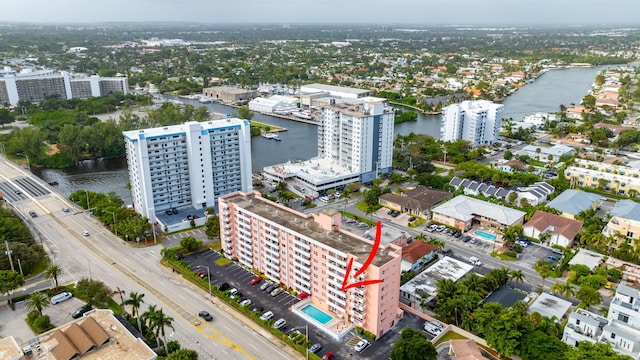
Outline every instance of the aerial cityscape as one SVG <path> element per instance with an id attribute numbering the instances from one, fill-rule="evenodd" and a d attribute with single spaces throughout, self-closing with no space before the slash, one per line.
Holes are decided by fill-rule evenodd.
<path id="1" fill-rule="evenodd" d="M 640 5 L 626 0 L 612 5 L 618 17 L 572 0 L 543 10 L 528 4 L 506 6 L 462 0 L 455 6 L 434 1 L 411 5 L 318 3 L 304 0 L 288 9 L 249 0 L 245 16 L 232 4 L 191 4 L 193 15 L 163 0 L 138 17 L 131 15 L 138 3 L 120 16 L 114 9 L 129 6 L 117 0 L 102 11 L 90 6 L 73 14 L 59 11 L 60 4 L 26 0 L 34 10 L 28 18 L 12 3 L 0 17 L 0 236 L 5 255 L 0 257 L 0 359 L 377 359 L 384 360 L 525 359 L 640 359 L 640 28 L 634 15 Z M 459 17 L 433 14 L 459 11 Z M 561 22 L 572 8 L 574 18 Z"/>

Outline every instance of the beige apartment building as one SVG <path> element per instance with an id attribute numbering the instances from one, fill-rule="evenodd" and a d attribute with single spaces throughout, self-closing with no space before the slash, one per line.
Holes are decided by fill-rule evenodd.
<path id="1" fill-rule="evenodd" d="M 607 191 L 614 191 L 619 194 L 634 197 L 640 192 L 640 170 L 625 166 L 609 164 L 583 159 L 575 159 L 575 164 L 565 169 L 565 177 L 569 179 L 574 186 L 581 187 L 596 188 L 601 186 Z"/>
<path id="2" fill-rule="evenodd" d="M 629 245 L 635 248 L 640 240 L 640 204 L 630 200 L 623 200 L 616 203 L 614 207 L 610 212 L 611 218 L 603 230 L 603 234 L 606 236 L 612 236 L 616 237 L 618 246 L 625 242 Z"/>
<path id="3" fill-rule="evenodd" d="M 227 258 L 236 259 L 241 264 L 258 271 L 271 280 L 298 293 L 305 292 L 311 296 L 293 307 L 303 310 L 297 314 L 304 317 L 305 309 L 311 306 L 316 314 L 320 311 L 323 316 L 306 319 L 333 338 L 342 338 L 356 325 L 380 337 L 388 331 L 404 316 L 398 305 L 402 256 L 402 249 L 394 244 L 380 245 L 367 269 L 355 279 L 354 275 L 367 261 L 372 251 L 373 241 L 348 232 L 341 228 L 341 214 L 334 210 L 327 210 L 317 214 L 304 214 L 261 197 L 258 192 L 238 192 L 218 198 L 222 248 Z M 382 280 L 382 282 L 370 285 L 353 287 L 342 291 L 344 276 L 348 274 L 348 283 L 371 280 Z M 347 274 L 347 265 L 353 259 L 352 271 Z"/>

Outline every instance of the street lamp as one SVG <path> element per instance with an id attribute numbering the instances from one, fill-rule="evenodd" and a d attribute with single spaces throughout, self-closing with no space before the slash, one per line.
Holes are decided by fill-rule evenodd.
<path id="1" fill-rule="evenodd" d="M 207 269 L 207 276 L 209 288 L 209 292 L 210 298 L 212 295 L 211 287 L 210 274 L 210 270 L 209 266 L 202 265 L 198 265 L 197 268 L 201 268 L 203 267 Z"/>
<path id="2" fill-rule="evenodd" d="M 22 156 L 26 157 L 27 165 L 29 172 L 31 172 L 30 168 L 30 164 L 28 155 L 23 153 L 16 153 L 17 156 Z"/>
<path id="3" fill-rule="evenodd" d="M 105 212 L 110 213 L 113 215 L 113 226 L 115 233 L 116 236 L 118 236 L 116 224 L 115 215 L 115 211 L 109 211 L 105 210 Z"/>
<path id="4" fill-rule="evenodd" d="M 304 327 L 305 329 L 305 333 L 306 341 L 309 341 L 308 332 L 308 325 L 304 325 L 302 326 L 296 327 L 290 330 L 296 330 Z M 310 359 L 309 358 L 309 352 L 308 347 L 305 346 L 305 352 L 306 360 Z"/>

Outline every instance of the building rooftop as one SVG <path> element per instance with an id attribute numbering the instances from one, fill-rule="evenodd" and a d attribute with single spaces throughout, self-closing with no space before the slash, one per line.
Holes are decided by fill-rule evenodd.
<path id="1" fill-rule="evenodd" d="M 389 193 L 381 195 L 379 198 L 400 205 L 403 209 L 422 210 L 428 210 L 448 197 L 452 194 L 447 191 L 432 189 L 420 185 L 411 190 L 405 191 L 402 195 Z"/>
<path id="2" fill-rule="evenodd" d="M 604 260 L 604 256 L 600 254 L 584 249 L 579 249 L 578 253 L 569 261 L 569 265 L 580 264 L 586 266 L 592 271 L 600 265 Z"/>
<path id="3" fill-rule="evenodd" d="M 549 294 L 544 292 L 543 291 L 529 307 L 529 313 L 537 312 L 541 315 L 549 318 L 550 319 L 555 316 L 558 321 L 562 319 L 569 310 L 572 305 L 571 302 Z"/>
<path id="4" fill-rule="evenodd" d="M 564 212 L 575 215 L 592 207 L 594 203 L 604 199 L 602 196 L 584 191 L 572 189 L 567 189 L 547 204 L 547 206 L 558 210 Z"/>
<path id="5" fill-rule="evenodd" d="M 420 241 L 414 241 L 414 242 L 402 248 L 402 258 L 412 264 L 427 254 L 438 250 L 437 246 Z"/>
<path id="6" fill-rule="evenodd" d="M 235 118 L 227 118 L 229 119 L 212 120 L 204 122 L 200 122 L 192 121 L 181 124 L 137 130 L 124 131 L 123 135 L 130 140 L 141 140 L 148 138 L 185 134 L 188 130 L 188 126 L 194 124 L 200 125 L 203 130 L 214 129 L 230 126 L 240 126 L 243 122 L 247 126 L 249 126 L 248 121 Z"/>
<path id="7" fill-rule="evenodd" d="M 277 176 L 284 179 L 295 176 L 317 186 L 338 180 L 355 176 L 359 176 L 360 173 L 351 171 L 337 164 L 329 159 L 317 158 L 318 157 L 307 160 L 303 160 L 292 162 L 290 161 L 286 163 L 265 167 L 263 171 Z"/>
<path id="8" fill-rule="evenodd" d="M 608 212 L 612 216 L 617 216 L 621 218 L 638 221 L 640 221 L 640 204 L 632 200 L 623 200 L 616 202 L 613 209 Z"/>
<path id="9" fill-rule="evenodd" d="M 23 348 L 30 348 L 36 359 L 66 360 L 75 359 L 97 360 L 108 359 L 128 360 L 154 359 L 158 356 L 140 339 L 133 336 L 118 320 L 110 310 L 97 309 L 85 314 L 82 318 L 78 319 L 42 334 L 36 338 L 30 340 Z"/>
<path id="10" fill-rule="evenodd" d="M 438 280 L 442 278 L 449 279 L 455 282 L 464 276 L 473 269 L 473 265 L 445 256 L 428 268 L 400 287 L 400 291 L 414 294 L 417 296 L 425 295 L 429 299 L 433 298 L 437 293 L 437 289 L 436 284 Z"/>
<path id="11" fill-rule="evenodd" d="M 499 205 L 494 204 L 466 196 L 460 195 L 433 209 L 433 211 L 442 214 L 458 219 L 466 221 L 473 219 L 476 216 L 483 216 L 494 220 L 504 225 L 511 225 L 521 219 L 525 214 L 524 212 Z"/>
<path id="12" fill-rule="evenodd" d="M 221 197 L 228 203 L 232 203 L 258 216 L 304 235 L 343 253 L 353 255 L 359 263 L 364 263 L 371 252 L 373 241 L 369 241 L 345 230 L 333 231 L 321 228 L 319 224 L 314 221 L 314 215 L 307 215 L 295 211 L 263 198 L 256 192 L 246 194 L 236 193 Z M 373 265 L 380 266 L 390 261 L 395 257 L 390 254 L 396 252 L 396 247 L 384 249 L 381 245 L 373 261 Z M 336 211 L 331 209 L 324 211 L 330 215 Z"/>
<path id="13" fill-rule="evenodd" d="M 340 92 L 353 94 L 358 95 L 363 95 L 371 93 L 371 90 L 354 88 L 322 84 L 308 84 L 302 86 L 301 89 L 302 92 L 313 92 L 318 90 L 325 91 L 333 93 Z"/>
<path id="14" fill-rule="evenodd" d="M 449 341 L 450 345 L 450 349 L 454 356 L 455 356 L 455 360 L 488 360 L 489 358 L 483 355 L 475 341 L 470 339 L 455 339 Z"/>
<path id="15" fill-rule="evenodd" d="M 582 221 L 575 220 L 538 210 L 537 210 L 532 217 L 523 227 L 532 227 L 541 232 L 546 232 L 552 234 L 556 234 L 564 236 L 567 239 L 572 240 L 578 234 L 582 227 L 583 223 Z"/>
<path id="16" fill-rule="evenodd" d="M 13 336 L 9 336 L 0 340 L 0 359 L 17 359 L 21 358 L 23 354 L 19 346 Z"/>

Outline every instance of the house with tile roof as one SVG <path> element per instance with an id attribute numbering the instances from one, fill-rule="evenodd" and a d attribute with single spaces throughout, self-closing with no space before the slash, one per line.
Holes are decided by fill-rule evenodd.
<path id="1" fill-rule="evenodd" d="M 525 212 L 473 198 L 464 195 L 460 195 L 433 209 L 433 215 L 432 219 L 437 222 L 466 231 L 477 225 L 482 227 L 498 229 L 505 227 L 509 227 L 518 224 L 523 224 Z"/>
<path id="2" fill-rule="evenodd" d="M 402 248 L 402 254 L 401 271 L 417 271 L 432 260 L 437 256 L 438 247 L 437 246 L 420 241 L 413 241 L 412 243 Z"/>
<path id="3" fill-rule="evenodd" d="M 547 204 L 547 206 L 560 211 L 562 216 L 575 220 L 575 216 L 582 211 L 592 208 L 598 208 L 604 199 L 604 197 L 596 194 L 574 189 L 567 189 L 562 193 Z"/>
<path id="4" fill-rule="evenodd" d="M 549 243 L 552 245 L 558 245 L 564 247 L 570 246 L 573 242 L 575 237 L 582 228 L 583 222 L 581 221 L 571 219 L 561 216 L 538 210 L 528 222 L 523 225 L 523 235 L 534 238 L 539 238 L 543 234 L 549 234 Z"/>
<path id="5" fill-rule="evenodd" d="M 384 194 L 379 197 L 379 204 L 394 210 L 424 216 L 428 215 L 433 207 L 441 202 L 451 196 L 451 192 L 435 189 L 433 189 L 420 185 L 415 188 L 407 191 L 401 194 L 396 194 L 390 193 Z"/>
<path id="6" fill-rule="evenodd" d="M 454 339 L 449 341 L 449 348 L 448 355 L 453 357 L 451 359 L 460 360 L 489 360 L 489 358 L 484 356 L 481 351 L 479 347 L 475 341 L 470 339 Z"/>

